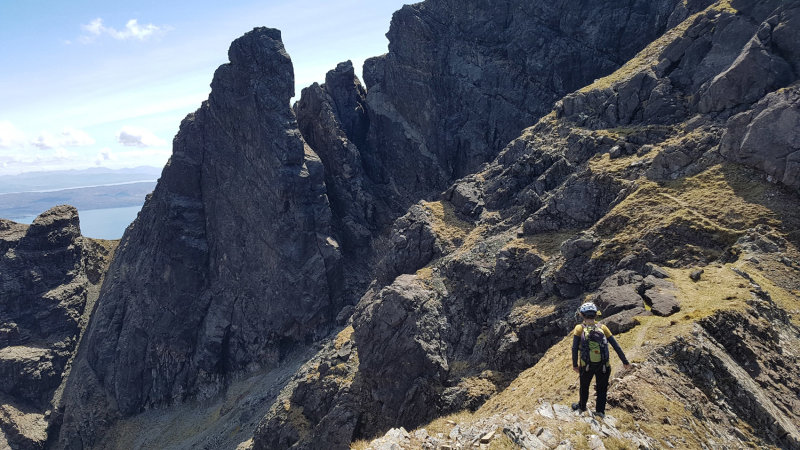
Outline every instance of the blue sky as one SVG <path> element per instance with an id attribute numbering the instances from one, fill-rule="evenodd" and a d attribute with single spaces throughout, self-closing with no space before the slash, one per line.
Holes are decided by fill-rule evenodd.
<path id="1" fill-rule="evenodd" d="M 316 81 L 323 82 L 325 73 L 339 62 L 351 59 L 359 72 L 364 59 L 387 52 L 386 34 L 392 14 L 405 2 L 388 0 L 300 1 L 142 1 L 133 2 L 32 0 L 0 0 L 0 176 L 33 171 L 96 167 L 120 168 L 144 165 L 163 166 L 171 151 L 171 142 L 184 115 L 195 110 L 207 96 L 214 69 L 226 61 L 229 42 L 258 25 L 281 29 L 285 46 L 295 66 L 296 92 Z"/>

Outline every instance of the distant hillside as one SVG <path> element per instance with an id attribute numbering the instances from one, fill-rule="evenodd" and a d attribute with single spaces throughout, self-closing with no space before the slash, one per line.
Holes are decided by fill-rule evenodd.
<path id="1" fill-rule="evenodd" d="M 95 168 L 80 170 L 30 172 L 17 175 L 0 177 L 0 194 L 16 193 L 23 192 L 60 190 L 74 188 L 144 181 L 154 181 L 158 179 L 161 173 L 161 168 L 142 166 L 143 167 L 119 169 Z M 41 213 L 45 209 L 39 209 L 35 214 Z"/>
<path id="2" fill-rule="evenodd" d="M 6 194 L 0 194 L 0 218 L 17 219 L 27 216 L 34 216 L 55 206 L 67 204 L 73 206 L 82 211 L 87 210 L 113 208 L 142 205 L 147 194 L 153 191 L 156 181 L 144 181 L 110 185 L 39 192 L 26 192 Z"/>

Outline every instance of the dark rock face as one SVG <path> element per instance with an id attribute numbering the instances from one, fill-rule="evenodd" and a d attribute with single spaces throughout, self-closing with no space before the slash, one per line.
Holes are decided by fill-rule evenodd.
<path id="1" fill-rule="evenodd" d="M 451 181 L 474 171 L 483 163 L 489 161 L 524 128 L 549 111 L 552 104 L 562 96 L 615 69 L 665 30 L 669 18 L 679 3 L 671 0 L 639 1 L 624 5 L 611 1 L 594 2 L 577 7 L 572 1 L 544 2 L 523 2 L 507 0 L 500 2 L 471 2 L 429 1 L 404 7 L 395 14 L 388 36 L 390 42 L 388 54 L 367 61 L 364 69 L 370 118 L 369 143 L 373 161 L 390 170 L 382 170 L 388 182 L 396 185 L 403 198 L 434 189 L 441 190 Z"/>
<path id="2" fill-rule="evenodd" d="M 605 215 L 624 192 L 625 185 L 618 180 L 611 177 L 601 176 L 586 176 L 570 179 L 565 186 L 548 199 L 545 205 L 533 214 L 523 225 L 525 234 L 536 234 L 549 231 L 583 228 L 589 226 Z"/>
<path id="3" fill-rule="evenodd" d="M 331 237 L 331 215 L 326 196 L 322 163 L 301 137 L 288 102 L 293 93 L 293 70 L 277 30 L 257 28 L 232 43 L 229 53 L 230 62 L 216 70 L 208 102 L 184 120 L 174 142 L 173 155 L 151 197 L 124 236 L 104 287 L 65 396 L 67 407 L 61 434 L 61 446 L 91 445 L 102 430 L 93 418 L 136 413 L 145 407 L 179 401 L 189 395 L 214 395 L 230 372 L 278 363 L 286 347 L 321 336 L 338 310 L 337 299 L 341 279 L 338 244 Z M 107 404 L 100 407 L 79 399 L 85 395 Z"/>
<path id="4" fill-rule="evenodd" d="M 82 249 L 79 243 L 80 231 L 77 210 L 71 207 L 61 206 L 48 211 L 39 216 L 29 228 L 9 222 L 4 222 L 4 252 L 0 274 L 2 278 L 1 302 L 2 316 L 8 321 L 4 323 L 10 330 L 5 336 L 4 345 L 15 345 L 33 338 L 45 339 L 51 335 L 62 338 L 77 335 L 79 318 L 86 299 L 86 280 L 77 279 L 82 260 Z M 76 304 L 60 304 L 62 300 Z M 57 289 L 65 292 L 50 292 Z"/>
<path id="5" fill-rule="evenodd" d="M 770 70 L 775 76 L 750 93 L 731 100 L 710 86 L 724 71 L 732 82 L 742 68 L 727 72 L 742 55 L 754 53 L 752 40 L 766 20 L 774 31 L 790 25 L 788 3 L 742 2 L 737 13 L 719 5 L 691 17 L 698 10 L 677 12 L 688 20 L 645 51 L 632 65 L 560 101 L 554 111 L 508 144 L 493 161 L 451 185 L 436 202 L 420 202 L 396 222 L 375 282 L 360 301 L 353 316 L 353 346 L 358 349 L 359 365 L 351 370 L 356 381 L 332 395 L 326 383 L 300 379 L 293 398 L 325 397 L 328 411 L 299 416 L 274 409 L 256 433 L 255 446 L 268 447 L 271 435 L 292 434 L 296 448 L 308 448 L 333 431 L 325 424 L 340 423 L 345 411 L 360 418 L 342 428 L 357 438 L 398 426 L 412 427 L 438 415 L 479 404 L 492 392 L 503 388 L 503 380 L 532 365 L 573 326 L 572 313 L 587 295 L 593 295 L 606 314 L 604 320 L 614 332 L 624 332 L 637 325 L 637 316 L 668 316 L 680 311 L 677 289 L 662 266 L 690 267 L 722 256 L 750 225 L 725 217 L 702 218 L 677 196 L 685 183 L 666 193 L 667 182 L 695 175 L 725 162 L 717 151 L 728 122 L 773 90 L 790 82 L 777 64 Z M 443 32 L 476 31 L 468 26 L 450 28 L 438 2 L 404 7 L 394 18 L 390 53 L 365 64 L 369 128 L 366 151 L 359 152 L 366 167 L 376 159 L 390 161 L 398 174 L 415 172 L 417 185 L 405 185 L 397 189 L 421 189 L 422 180 L 456 176 L 477 168 L 480 152 L 492 147 L 494 140 L 483 138 L 466 139 L 476 147 L 443 137 L 452 129 L 466 136 L 478 121 L 463 110 L 472 93 L 491 87 L 492 55 L 483 54 L 485 39 L 470 54 L 487 62 L 471 73 L 458 39 L 449 37 L 441 47 L 431 46 Z M 468 5 L 464 9 L 499 30 L 508 29 L 491 20 L 506 17 L 502 6 L 483 16 L 482 6 Z M 465 101 L 424 102 L 437 97 L 430 80 L 445 86 Z M 488 111 L 480 120 L 490 120 L 498 105 L 492 97 L 474 111 Z M 410 159 L 402 147 L 417 147 L 422 157 Z M 444 216 L 432 214 L 432 203 L 443 204 Z M 472 85 L 463 89 L 457 82 L 473 74 Z M 479 129 L 512 133 L 483 122 Z M 766 44 L 758 49 L 788 61 Z M 388 146 L 375 145 L 377 135 L 392 140 Z M 714 108 L 698 105 L 705 94 Z M 393 40 L 403 30 L 410 30 L 402 42 Z M 543 16 L 514 14 L 509 27 L 519 18 Z M 635 223 L 646 216 L 653 223 Z M 454 67 L 462 71 L 450 79 Z"/>
<path id="6" fill-rule="evenodd" d="M 389 33 L 389 54 L 367 60 L 364 68 L 366 91 L 354 77 L 349 64 L 344 63 L 328 74 L 325 85 L 306 88 L 296 110 L 302 134 L 326 164 L 326 183 L 344 250 L 385 229 L 413 203 L 445 189 L 454 180 L 470 173 L 496 156 L 502 148 L 522 130 L 550 110 L 550 106 L 563 95 L 618 67 L 666 29 L 668 22 L 705 6 L 708 2 L 692 2 L 687 6 L 675 0 L 637 1 L 626 6 L 612 1 L 596 2 L 576 8 L 570 0 L 549 3 L 506 0 L 498 4 L 475 1 L 455 4 L 444 0 L 433 0 L 405 7 L 395 13 Z"/>
<path id="7" fill-rule="evenodd" d="M 775 3 L 771 9 L 744 8 L 744 4 L 761 3 L 765 6 L 771 2 L 739 2 L 741 7 L 737 15 L 727 11 L 710 10 L 691 19 L 682 35 L 668 42 L 656 57 L 651 71 L 643 70 L 621 83 L 602 90 L 586 90 L 567 96 L 562 103 L 564 114 L 571 117 L 573 111 L 581 111 L 585 118 L 596 115 L 591 126 L 617 126 L 644 121 L 652 123 L 670 123 L 694 112 L 708 113 L 726 111 L 754 103 L 768 93 L 791 83 L 797 76 L 793 69 L 797 64 L 795 51 L 791 50 L 793 42 L 788 36 L 796 25 L 796 2 Z M 690 98 L 680 97 L 687 92 L 698 92 L 697 96 Z M 773 27 L 778 36 L 773 38 Z"/>
<path id="8" fill-rule="evenodd" d="M 753 108 L 730 119 L 728 127 L 720 145 L 720 152 L 731 160 L 754 166 L 767 174 L 770 180 L 800 190 L 800 149 L 797 144 L 800 140 L 800 87 L 796 85 L 770 94 L 755 104 Z"/>
<path id="9" fill-rule="evenodd" d="M 362 303 L 354 318 L 355 340 L 359 349 L 360 364 L 359 369 L 373 390 L 371 398 L 377 405 L 385 405 L 382 409 L 372 412 L 376 418 L 392 421 L 402 417 L 416 423 L 427 418 L 429 405 L 436 403 L 437 394 L 433 386 L 441 385 L 448 371 L 447 348 L 442 333 L 447 327 L 442 303 L 437 294 L 412 276 L 402 275 L 390 286 L 376 294 L 370 301 Z M 371 422 L 370 427 L 379 425 Z"/>
<path id="10" fill-rule="evenodd" d="M 92 240 L 81 238 L 77 209 L 67 205 L 55 207 L 43 213 L 29 226 L 0 219 L 0 335 L 0 402 L 4 411 L 0 418 L 0 431 L 14 448 L 36 448 L 42 446 L 47 436 L 45 430 L 48 424 L 44 414 L 51 406 L 55 389 L 61 384 L 65 368 L 78 340 L 83 325 L 82 319 L 87 303 L 91 305 L 97 297 L 97 285 L 102 280 L 95 275 L 103 272 L 110 252 Z"/>
<path id="11" fill-rule="evenodd" d="M 348 61 L 329 72 L 323 85 L 315 84 L 303 90 L 301 98 L 295 106 L 299 129 L 304 138 L 319 156 L 324 166 L 325 181 L 332 217 L 332 229 L 341 245 L 343 256 L 345 284 L 352 303 L 360 296 L 370 275 L 370 263 L 373 259 L 371 241 L 390 225 L 400 207 L 393 202 L 391 192 L 384 186 L 374 183 L 368 175 L 361 150 L 364 146 L 369 123 L 366 111 L 366 91 L 355 76 L 352 64 Z"/>
<path id="12" fill-rule="evenodd" d="M 358 402 L 360 398 L 353 393 L 360 390 L 362 381 L 358 373 L 359 358 L 357 349 L 350 338 L 353 331 L 352 325 L 343 329 L 335 338 L 325 343 L 322 350 L 299 370 L 292 383 L 281 395 L 273 406 L 268 418 L 259 425 L 256 433 L 260 438 L 252 443 L 255 450 L 264 450 L 280 448 L 318 448 L 322 445 L 327 448 L 349 448 L 353 432 L 358 422 L 364 419 L 359 413 Z M 320 438 L 310 443 L 302 430 L 295 426 L 286 426 L 281 420 L 287 417 L 292 424 L 307 423 L 313 426 L 315 435 Z"/>
<path id="13" fill-rule="evenodd" d="M 424 266 L 436 256 L 440 256 L 445 250 L 445 244 L 438 238 L 434 229 L 435 225 L 431 212 L 420 204 L 410 207 L 408 213 L 395 221 L 390 237 L 391 247 L 383 256 L 376 269 L 375 277 L 379 285 L 388 285 L 399 275 L 404 274 L 412 274 Z"/>

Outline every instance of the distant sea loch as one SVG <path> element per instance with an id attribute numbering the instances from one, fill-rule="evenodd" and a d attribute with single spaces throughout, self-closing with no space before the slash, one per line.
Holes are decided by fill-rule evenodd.
<path id="1" fill-rule="evenodd" d="M 141 206 L 135 206 L 88 210 L 79 210 L 79 214 L 81 233 L 84 236 L 92 238 L 113 240 L 121 238 L 125 230 L 136 217 L 141 208 Z M 9 219 L 15 222 L 29 224 L 33 222 L 37 215 L 29 215 L 21 217 L 10 217 Z"/>
<path id="2" fill-rule="evenodd" d="M 30 224 L 41 213 L 57 205 L 68 204 L 78 208 L 82 236 L 103 239 L 119 239 L 127 227 L 136 217 L 144 203 L 146 196 L 154 190 L 160 169 L 146 167 L 144 168 L 117 170 L 100 170 L 49 172 L 0 177 L 0 217 L 20 223 Z"/>

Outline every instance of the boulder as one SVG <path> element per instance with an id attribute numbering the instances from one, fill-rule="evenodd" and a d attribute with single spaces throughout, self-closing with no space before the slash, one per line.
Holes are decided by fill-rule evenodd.
<path id="1" fill-rule="evenodd" d="M 658 278 L 651 275 L 644 279 L 643 286 L 644 291 L 642 295 L 650 307 L 652 314 L 659 316 L 669 316 L 680 310 L 679 303 L 676 296 L 677 290 L 674 284 L 666 279 Z"/>
<path id="2" fill-rule="evenodd" d="M 609 317 L 603 319 L 602 323 L 605 324 L 614 335 L 626 332 L 638 325 L 639 323 L 636 318 L 638 316 L 647 316 L 652 314 L 651 312 L 646 310 L 644 306 L 638 306 L 633 308 L 621 311 Z"/>
<path id="3" fill-rule="evenodd" d="M 639 292 L 642 281 L 642 277 L 633 271 L 624 270 L 616 273 L 605 279 L 599 288 L 596 295 L 595 302 L 604 318 L 612 316 L 622 311 L 644 306 L 644 301 Z"/>

